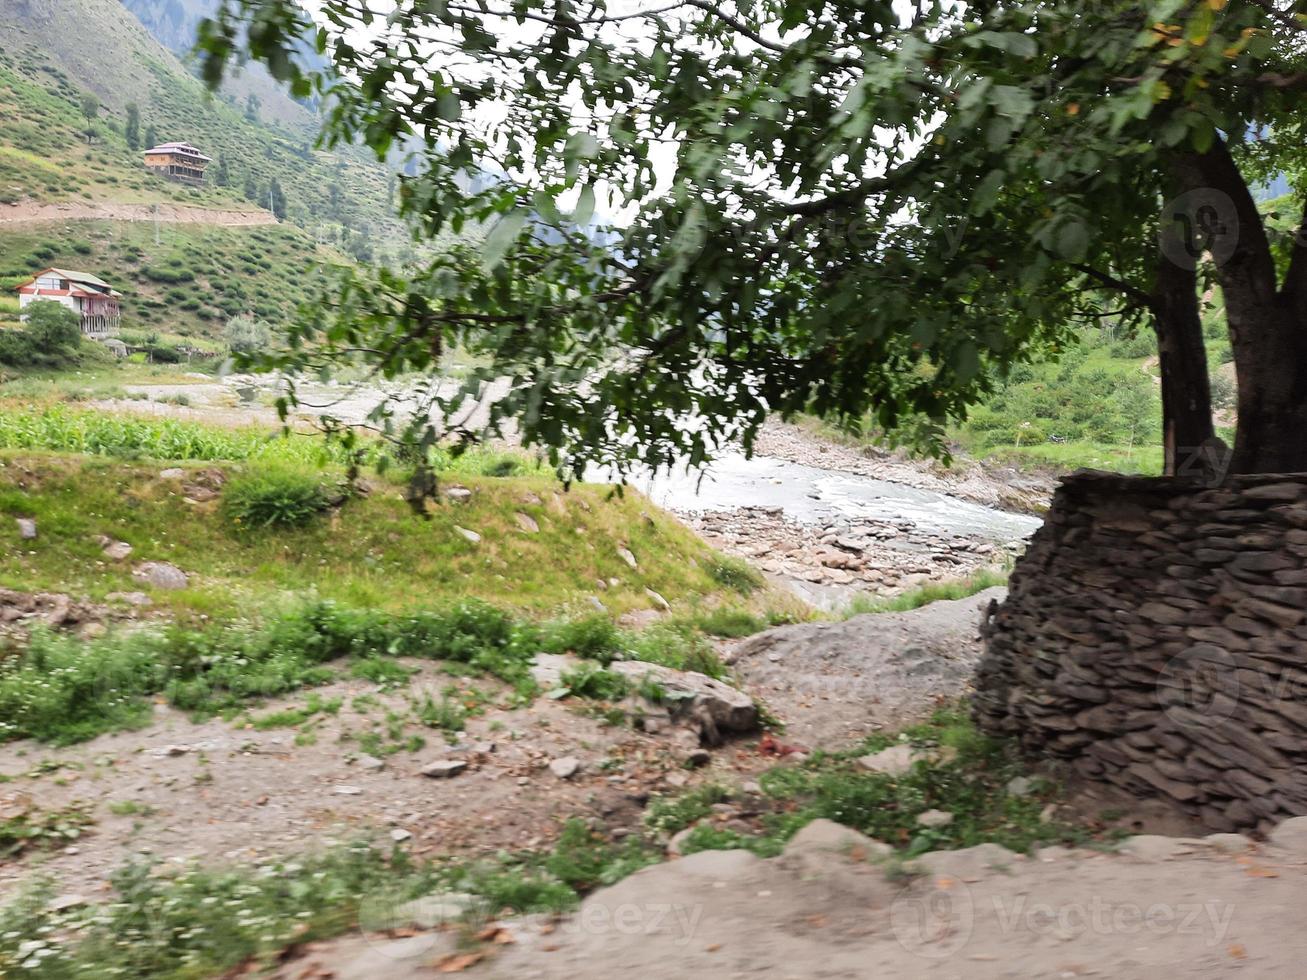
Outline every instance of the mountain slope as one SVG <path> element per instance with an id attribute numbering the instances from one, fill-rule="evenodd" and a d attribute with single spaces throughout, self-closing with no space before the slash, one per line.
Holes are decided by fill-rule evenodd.
<path id="1" fill-rule="evenodd" d="M 194 44 L 200 22 L 215 13 L 219 6 L 219 0 L 122 0 L 123 4 L 160 43 L 185 63 Z M 258 99 L 261 117 L 265 120 L 311 132 L 316 130 L 316 122 L 311 112 L 291 98 L 261 64 L 251 64 L 239 69 L 224 83 L 223 91 L 233 96 L 238 104 L 243 106 L 251 94 Z"/>
<path id="2" fill-rule="evenodd" d="M 400 232 L 391 212 L 387 170 L 354 154 L 331 154 L 314 150 L 312 117 L 301 109 L 301 125 L 273 125 L 250 119 L 231 94 L 215 97 L 117 0 L 4 0 L 0 10 L 0 197 L 57 200 L 77 197 L 123 201 L 175 199 L 185 203 L 267 203 L 269 183 L 275 178 L 286 193 L 288 219 L 305 227 L 343 226 L 372 235 Z M 192 142 L 215 159 L 226 161 L 228 188 L 207 187 L 198 191 L 161 181 L 143 172 L 138 151 L 128 148 L 123 132 L 130 102 L 141 108 L 141 137 Z M 86 92 L 100 99 L 99 138 L 88 147 L 79 103 Z"/>

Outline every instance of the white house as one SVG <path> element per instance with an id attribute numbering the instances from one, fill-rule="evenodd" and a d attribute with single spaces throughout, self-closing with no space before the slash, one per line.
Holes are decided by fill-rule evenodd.
<path id="1" fill-rule="evenodd" d="M 117 332 L 121 323 L 120 294 L 102 280 L 91 274 L 49 267 L 18 288 L 20 311 L 36 301 L 56 301 L 79 315 L 83 334 L 93 337 L 105 337 Z"/>

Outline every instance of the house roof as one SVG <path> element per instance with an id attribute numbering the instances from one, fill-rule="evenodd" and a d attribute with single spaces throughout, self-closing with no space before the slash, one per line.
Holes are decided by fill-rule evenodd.
<path id="1" fill-rule="evenodd" d="M 177 153 L 198 158 L 209 162 L 211 158 L 205 155 L 192 145 L 181 142 L 172 142 L 158 145 L 143 152 L 145 156 Z"/>
<path id="2" fill-rule="evenodd" d="M 19 292 L 24 291 L 44 275 L 51 274 L 70 283 L 85 286 L 91 286 L 95 295 L 102 295 L 106 294 L 117 297 L 121 295 L 106 282 L 98 277 L 88 273 L 50 267 L 38 273 L 29 280 L 18 287 Z"/>

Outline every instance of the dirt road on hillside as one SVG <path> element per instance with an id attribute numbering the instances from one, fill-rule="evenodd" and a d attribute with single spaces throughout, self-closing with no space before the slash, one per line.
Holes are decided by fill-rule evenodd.
<path id="1" fill-rule="evenodd" d="M 37 223 L 63 221 L 106 220 L 141 222 L 152 221 L 174 224 L 196 224 L 234 227 L 272 225 L 279 224 L 272 212 L 261 210 L 227 210 L 169 204 L 157 205 L 84 202 L 67 202 L 49 203 L 21 202 L 16 204 L 0 205 L 0 225 Z"/>

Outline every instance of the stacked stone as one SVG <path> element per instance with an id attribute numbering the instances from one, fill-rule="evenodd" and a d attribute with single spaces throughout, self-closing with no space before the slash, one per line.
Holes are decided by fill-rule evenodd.
<path id="1" fill-rule="evenodd" d="M 1082 471 L 1067 479 L 1056 494 L 1046 520 L 1012 574 L 1007 602 L 990 608 L 982 629 L 987 648 L 977 673 L 974 713 L 982 729 L 1016 737 L 1032 754 L 1062 757 L 1086 777 L 1115 784 L 1138 796 L 1167 798 L 1214 830 L 1268 830 L 1285 817 L 1307 814 L 1307 474 L 1234 477 L 1216 487 L 1173 478 L 1149 479 Z"/>

